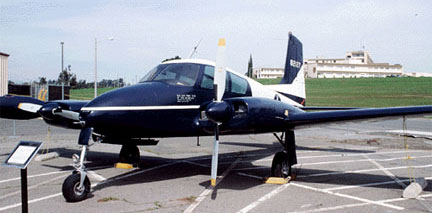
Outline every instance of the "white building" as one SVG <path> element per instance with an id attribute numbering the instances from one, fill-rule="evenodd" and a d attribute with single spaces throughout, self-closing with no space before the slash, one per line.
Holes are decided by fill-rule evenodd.
<path id="1" fill-rule="evenodd" d="M 310 78 L 348 78 L 371 77 L 403 76 L 403 67 L 399 64 L 391 65 L 387 63 L 374 63 L 367 51 L 354 51 L 352 52 L 347 52 L 345 58 L 341 59 L 322 59 L 324 58 L 309 59 L 305 60 L 303 66 L 305 73 L 305 77 Z"/>
<path id="2" fill-rule="evenodd" d="M 4 96 L 4 95 L 8 94 L 8 59 L 9 55 L 4 53 L 0 52 L 0 96 Z"/>
<path id="3" fill-rule="evenodd" d="M 253 76 L 259 79 L 264 79 L 262 78 L 268 79 L 272 79 L 279 78 L 283 77 L 284 73 L 284 69 L 282 68 L 254 68 L 253 71 Z"/>
<path id="4" fill-rule="evenodd" d="M 374 63 L 367 51 L 354 51 L 352 52 L 347 52 L 345 58 L 340 59 L 320 58 L 304 60 L 302 68 L 304 71 L 306 78 L 348 78 L 371 77 L 401 76 L 403 75 L 403 68 L 400 64 L 391 65 L 387 63 Z M 254 76 L 259 79 L 264 78 L 276 78 L 284 76 L 284 68 L 254 68 L 253 72 Z"/>

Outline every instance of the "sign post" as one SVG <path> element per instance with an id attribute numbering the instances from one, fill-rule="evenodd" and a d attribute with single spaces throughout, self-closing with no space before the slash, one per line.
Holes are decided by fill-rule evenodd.
<path id="1" fill-rule="evenodd" d="M 28 213 L 28 198 L 27 175 L 27 167 L 28 165 L 38 152 L 42 145 L 42 142 L 20 141 L 14 149 L 9 155 L 3 164 L 5 166 L 20 168 L 21 172 L 21 183 L 22 205 L 22 213 Z"/>

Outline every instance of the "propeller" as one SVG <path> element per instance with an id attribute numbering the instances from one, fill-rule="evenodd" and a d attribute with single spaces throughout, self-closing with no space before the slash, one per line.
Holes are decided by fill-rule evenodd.
<path id="1" fill-rule="evenodd" d="M 214 187 L 216 186 L 218 159 L 219 137 L 219 125 L 226 119 L 223 119 L 225 112 L 228 107 L 227 103 L 223 102 L 222 98 L 224 94 L 225 88 L 226 71 L 225 64 L 225 48 L 226 44 L 225 39 L 219 39 L 218 44 L 218 48 L 215 67 L 214 78 L 214 92 L 215 94 L 214 101 L 207 106 L 206 110 L 206 114 L 209 119 L 215 124 L 215 128 L 214 132 L 215 134 L 215 138 L 213 146 L 212 160 L 211 173 L 211 186 Z"/>
<path id="2" fill-rule="evenodd" d="M 48 119 L 53 119 L 53 115 L 58 115 L 63 117 L 69 119 L 76 121 L 80 121 L 79 116 L 79 112 L 68 110 L 63 109 L 59 103 L 53 102 L 44 102 L 37 99 L 31 97 L 17 96 L 5 95 L 7 96 L 0 97 L 0 118 L 17 119 L 31 119 L 36 118 L 41 116 Z"/>

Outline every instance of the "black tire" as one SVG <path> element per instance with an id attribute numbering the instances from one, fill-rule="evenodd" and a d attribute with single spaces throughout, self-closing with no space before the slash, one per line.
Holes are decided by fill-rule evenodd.
<path id="1" fill-rule="evenodd" d="M 138 147 L 135 145 L 122 145 L 121 152 L 120 150 L 119 157 L 119 162 L 123 163 L 134 164 L 138 165 L 140 161 L 140 153 Z"/>
<path id="2" fill-rule="evenodd" d="M 90 182 L 87 176 L 85 177 L 84 184 L 84 189 L 82 190 L 78 189 L 78 187 L 80 183 L 80 174 L 78 173 L 74 173 L 67 177 L 63 183 L 62 187 L 62 191 L 63 195 L 67 202 L 78 202 L 84 200 L 87 196 L 90 191 Z"/>
<path id="3" fill-rule="evenodd" d="M 289 161 L 288 154 L 284 151 L 282 152 L 280 152 L 276 153 L 273 159 L 272 163 L 271 172 L 271 176 L 274 177 L 279 177 L 286 178 L 290 176 L 291 174 L 291 166 Z"/>

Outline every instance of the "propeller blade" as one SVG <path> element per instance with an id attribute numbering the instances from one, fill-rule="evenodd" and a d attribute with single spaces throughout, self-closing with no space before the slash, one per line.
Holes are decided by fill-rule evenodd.
<path id="1" fill-rule="evenodd" d="M 8 119 L 31 119 L 39 117 L 38 111 L 44 103 L 44 102 L 34 98 L 30 97 L 18 96 L 7 95 L 0 97 L 0 117 Z"/>
<path id="2" fill-rule="evenodd" d="M 59 115 L 66 118 L 73 120 L 80 121 L 79 116 L 80 114 L 78 112 L 74 112 L 74 111 L 58 109 L 59 110 L 54 110 L 53 113 L 55 115 Z"/>
<path id="3" fill-rule="evenodd" d="M 218 156 L 219 138 L 219 124 L 216 123 L 215 126 L 215 140 L 213 146 L 212 162 L 211 169 L 211 186 L 214 187 L 216 186 L 217 173 L 218 161 Z"/>
<path id="4" fill-rule="evenodd" d="M 42 105 L 31 103 L 20 103 L 18 106 L 19 109 L 29 112 L 34 113 L 36 113 L 41 109 Z"/>
<path id="5" fill-rule="evenodd" d="M 214 80 L 215 100 L 219 102 L 221 101 L 224 94 L 225 88 L 226 75 L 225 58 L 225 47 L 226 43 L 224 38 L 218 40 L 218 48 L 215 66 Z"/>

